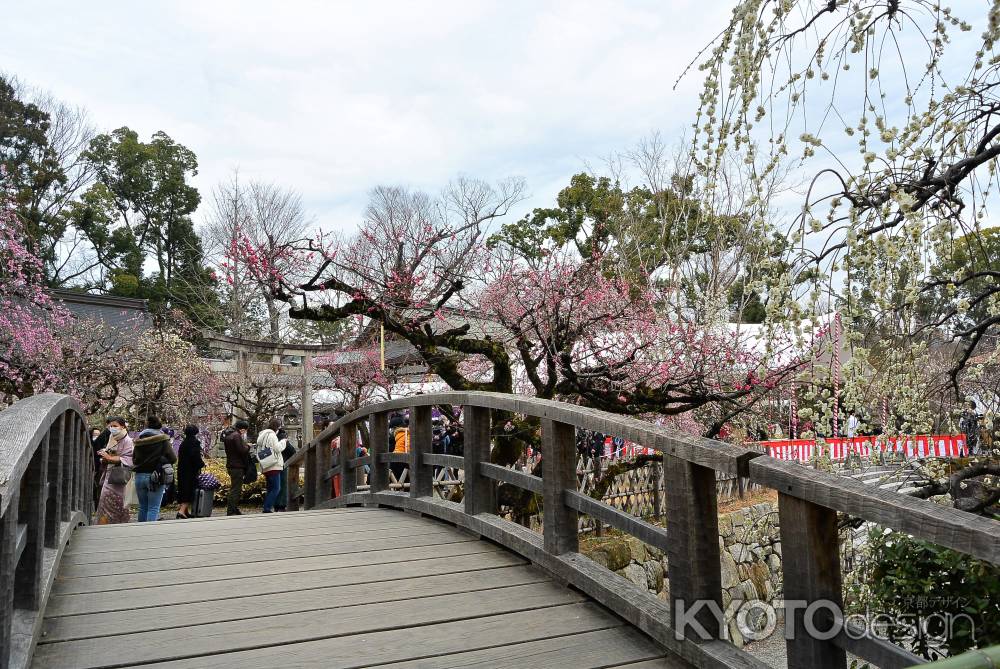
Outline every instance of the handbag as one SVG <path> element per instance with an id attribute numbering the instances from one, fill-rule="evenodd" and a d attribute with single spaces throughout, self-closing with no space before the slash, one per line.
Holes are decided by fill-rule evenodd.
<path id="1" fill-rule="evenodd" d="M 248 461 L 248 466 L 244 471 L 244 475 L 243 484 L 248 485 L 253 484 L 257 480 L 258 476 L 258 472 L 252 461 Z"/>
<path id="2" fill-rule="evenodd" d="M 270 446 L 265 446 L 256 451 L 257 459 L 262 471 L 267 469 L 278 463 L 279 457 Z"/>
<path id="3" fill-rule="evenodd" d="M 172 463 L 163 463 L 151 472 L 149 482 L 150 486 L 157 486 L 172 483 L 174 479 L 174 469 Z"/>
<path id="4" fill-rule="evenodd" d="M 109 466 L 107 473 L 107 482 L 112 485 L 122 485 L 127 484 L 132 477 L 132 470 L 124 465 L 119 464 L 117 465 Z"/>

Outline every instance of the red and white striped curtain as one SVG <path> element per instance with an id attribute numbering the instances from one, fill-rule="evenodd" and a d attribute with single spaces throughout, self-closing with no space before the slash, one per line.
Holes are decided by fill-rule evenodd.
<path id="1" fill-rule="evenodd" d="M 837 461 L 845 460 L 851 452 L 867 457 L 877 452 L 890 453 L 902 453 L 907 457 L 958 457 L 968 455 L 965 434 L 956 435 L 913 435 L 892 437 L 880 436 L 869 436 L 849 438 L 832 438 L 826 440 L 826 445 L 832 460 Z M 811 460 L 816 450 L 816 441 L 792 439 L 761 442 L 767 449 L 770 456 L 781 460 L 807 462 Z"/>

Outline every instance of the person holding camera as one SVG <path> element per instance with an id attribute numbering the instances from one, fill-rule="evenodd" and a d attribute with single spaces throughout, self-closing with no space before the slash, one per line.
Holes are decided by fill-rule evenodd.
<path id="1" fill-rule="evenodd" d="M 158 520 L 160 507 L 167 484 L 173 480 L 174 476 L 173 464 L 178 460 L 173 450 L 170 437 L 162 431 L 162 425 L 159 419 L 151 415 L 147 420 L 147 428 L 140 433 L 135 441 L 133 453 L 133 469 L 135 473 L 135 482 L 139 505 L 138 522 L 149 522 Z"/>

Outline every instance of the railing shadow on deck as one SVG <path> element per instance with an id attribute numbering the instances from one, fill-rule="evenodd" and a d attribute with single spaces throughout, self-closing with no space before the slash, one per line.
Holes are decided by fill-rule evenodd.
<path id="1" fill-rule="evenodd" d="M 75 528 L 89 522 L 93 509 L 93 456 L 84 415 L 77 401 L 66 395 L 46 393 L 22 399 L 0 412 L 0 668 L 20 669 L 29 665 L 41 630 L 42 617 L 63 552 Z"/>
<path id="2" fill-rule="evenodd" d="M 840 512 L 889 527 L 995 564 L 1000 563 L 1000 523 L 831 474 L 772 459 L 756 451 L 675 432 L 636 419 L 549 400 L 482 392 L 446 392 L 416 396 L 367 406 L 334 422 L 289 461 L 289 482 L 305 481 L 303 490 L 292 490 L 293 498 L 304 492 L 305 508 L 365 505 L 399 508 L 441 519 L 508 547 L 599 602 L 696 667 L 764 667 L 768 666 L 724 640 L 719 619 L 707 605 L 685 619 L 680 614 L 701 602 L 722 603 L 716 481 L 718 472 L 778 491 L 784 600 L 825 601 L 843 608 L 836 513 Z M 668 529 L 653 525 L 577 491 L 575 429 L 613 434 L 662 453 Z M 667 553 L 670 581 L 669 602 L 662 601 L 578 553 L 578 515 L 584 513 Z M 830 639 L 811 638 L 805 631 L 805 607 L 786 611 L 786 624 L 795 634 L 786 643 L 789 668 L 843 669 L 847 651 L 880 667 L 894 669 L 924 663 L 921 659 L 890 643 L 870 637 L 832 613 L 824 621 L 840 631 Z M 538 417 L 542 425 L 542 478 L 491 463 L 491 414 L 495 410 Z M 497 484 L 525 489 L 542 496 L 543 530 L 541 535 L 497 515 Z M 465 457 L 432 453 L 431 407 L 439 405 L 462 406 L 465 425 Z M 465 470 L 464 501 L 457 503 L 433 497 L 435 466 Z M 388 453 L 388 414 L 402 408 L 410 411 L 411 453 Z M 345 459 L 332 468 L 330 441 L 339 434 L 341 453 L 354 453 L 360 422 L 368 422 L 370 455 Z M 389 490 L 387 463 L 404 462 L 409 466 L 409 493 Z M 369 464 L 368 491 L 359 491 L 355 470 Z M 684 620 L 697 622 L 711 638 L 698 638 Z M 341 473 L 341 497 L 331 499 L 333 477 Z"/>

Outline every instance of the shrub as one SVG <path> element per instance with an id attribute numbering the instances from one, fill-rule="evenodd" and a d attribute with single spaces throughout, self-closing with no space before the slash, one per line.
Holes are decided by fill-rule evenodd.
<path id="1" fill-rule="evenodd" d="M 212 473 L 217 477 L 222 485 L 214 494 L 214 502 L 219 503 L 225 503 L 230 489 L 230 480 L 224 458 L 209 458 L 203 471 Z M 249 504 L 262 504 L 265 490 L 265 483 L 263 475 L 258 475 L 257 479 L 253 484 L 244 486 L 242 502 Z"/>
<path id="2" fill-rule="evenodd" d="M 985 647 L 1000 643 L 1000 567 L 912 537 L 904 533 L 872 527 L 869 540 L 870 554 L 867 601 L 868 611 L 896 616 L 914 616 L 928 623 L 926 630 L 917 629 L 915 636 L 910 625 L 897 625 L 888 629 L 890 639 L 928 659 L 936 659 L 944 654 L 953 656 L 976 647 Z M 951 615 L 953 625 L 949 635 L 936 614 Z M 939 646 L 934 637 L 945 637 Z"/>

